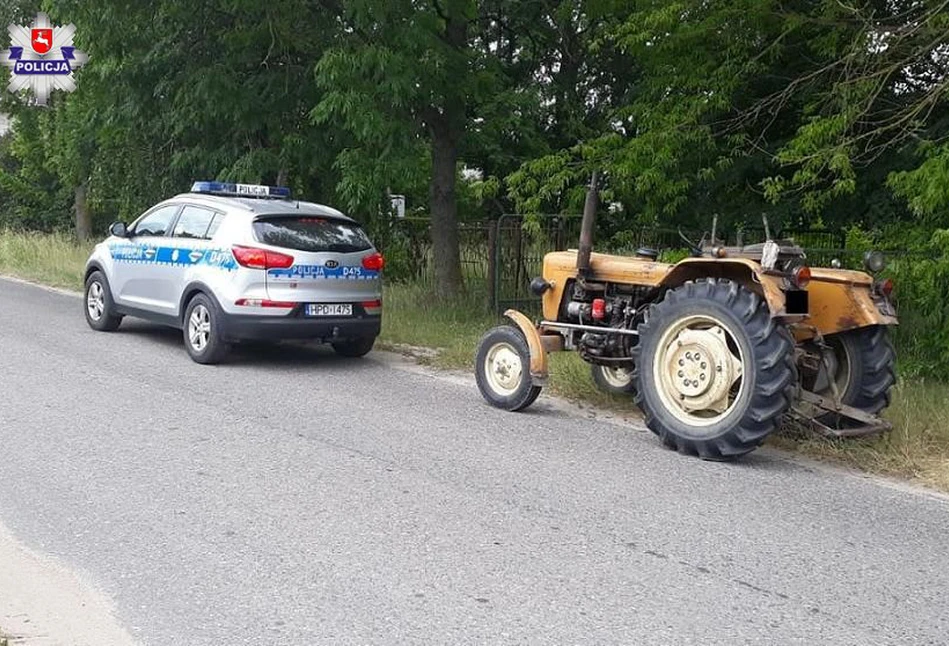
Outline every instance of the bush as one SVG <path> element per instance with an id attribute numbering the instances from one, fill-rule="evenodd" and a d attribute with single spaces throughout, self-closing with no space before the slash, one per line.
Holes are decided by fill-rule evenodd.
<path id="1" fill-rule="evenodd" d="M 928 241 L 905 255 L 895 257 L 886 271 L 887 276 L 893 279 L 895 286 L 894 297 L 900 317 L 900 325 L 894 333 L 902 372 L 907 375 L 935 377 L 944 380 L 949 372 L 949 230 L 937 230 Z"/>

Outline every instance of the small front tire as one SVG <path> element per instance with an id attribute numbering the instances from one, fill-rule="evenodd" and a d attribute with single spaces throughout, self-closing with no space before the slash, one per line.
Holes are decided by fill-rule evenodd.
<path id="1" fill-rule="evenodd" d="M 593 364 L 591 367 L 591 375 L 594 382 L 599 389 L 604 392 L 616 395 L 628 395 L 635 394 L 635 382 L 633 376 L 633 370 L 629 368 L 615 367 Z"/>
<path id="2" fill-rule="evenodd" d="M 108 281 L 100 271 L 96 270 L 92 272 L 86 280 L 84 293 L 85 317 L 88 324 L 94 331 L 115 331 L 119 326 L 123 317 L 116 313 Z"/>
<path id="3" fill-rule="evenodd" d="M 510 411 L 520 411 L 531 405 L 540 394 L 542 387 L 534 385 L 530 372 L 530 352 L 526 340 L 521 332 L 509 326 L 500 326 L 491 330 L 484 336 L 479 344 L 475 361 L 475 374 L 478 387 L 485 400 L 494 407 Z"/>
<path id="4" fill-rule="evenodd" d="M 183 330 L 185 348 L 192 360 L 200 364 L 211 365 L 219 363 L 223 360 L 229 351 L 229 345 L 225 342 L 221 325 L 221 318 L 215 303 L 203 293 L 199 293 L 190 300 L 185 312 Z"/>

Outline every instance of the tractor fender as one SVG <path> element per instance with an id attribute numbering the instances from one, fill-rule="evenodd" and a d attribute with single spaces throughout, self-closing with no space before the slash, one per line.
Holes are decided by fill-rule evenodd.
<path id="1" fill-rule="evenodd" d="M 676 287 L 688 281 L 709 277 L 728 279 L 743 285 L 763 298 L 769 307 L 772 317 L 787 316 L 786 307 L 786 300 L 782 287 L 784 281 L 781 277 L 766 274 L 759 264 L 751 260 L 742 258 L 723 259 L 709 258 L 687 258 L 677 263 L 661 281 L 661 286 L 668 288 Z"/>
<path id="2" fill-rule="evenodd" d="M 545 385 L 549 374 L 547 351 L 538 329 L 526 315 L 514 309 L 509 309 L 504 312 L 504 316 L 511 320 L 520 330 L 526 339 L 530 353 L 530 372 L 534 385 Z"/>

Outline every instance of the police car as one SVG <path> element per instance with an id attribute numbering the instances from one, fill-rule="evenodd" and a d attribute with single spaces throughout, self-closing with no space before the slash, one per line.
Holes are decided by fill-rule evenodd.
<path id="1" fill-rule="evenodd" d="M 215 182 L 196 182 L 190 191 L 155 205 L 129 226 L 119 221 L 110 226 L 110 237 L 96 246 L 86 265 L 84 310 L 87 322 L 96 331 L 116 330 L 126 315 L 183 329 L 185 348 L 195 362 L 209 364 L 222 361 L 232 342 L 246 340 L 310 339 L 330 343 L 337 353 L 351 358 L 369 353 L 380 331 L 382 307 L 382 273 L 384 261 L 358 223 L 329 206 L 291 200 L 289 188 Z"/>

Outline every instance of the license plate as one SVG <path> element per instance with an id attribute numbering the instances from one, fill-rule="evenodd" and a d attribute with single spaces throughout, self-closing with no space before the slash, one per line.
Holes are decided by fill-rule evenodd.
<path id="1" fill-rule="evenodd" d="M 352 316 L 352 304 L 307 304 L 305 310 L 306 316 Z"/>

